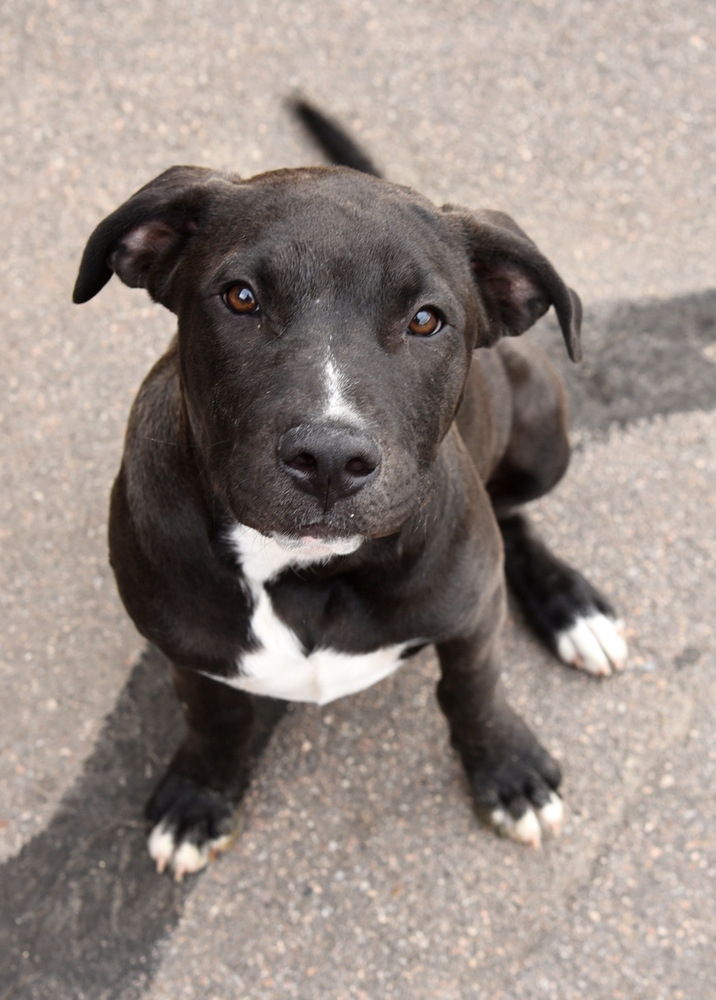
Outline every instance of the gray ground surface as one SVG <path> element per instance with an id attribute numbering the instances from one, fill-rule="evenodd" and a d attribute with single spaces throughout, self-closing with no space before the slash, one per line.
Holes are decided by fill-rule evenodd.
<path id="1" fill-rule="evenodd" d="M 716 594 L 716 295 L 714 291 L 716 139 L 716 16 L 704 2 L 525 2 L 284 3 L 277 0 L 110 4 L 7 2 L 0 18 L 1 445 L 2 659 L 0 666 L 0 999 L 287 998 L 704 998 L 714 997 L 716 898 L 714 598 Z M 392 179 L 414 185 L 435 200 L 504 208 L 518 218 L 587 304 L 585 364 L 568 370 L 577 448 L 568 480 L 534 511 L 548 537 L 610 594 L 627 620 L 633 658 L 626 674 L 600 684 L 562 668 L 538 648 L 515 613 L 504 640 L 505 669 L 512 698 L 563 762 L 568 815 L 563 837 L 537 854 L 499 840 L 478 827 L 432 691 L 437 665 L 428 653 L 373 690 L 324 708 L 297 707 L 282 721 L 247 797 L 240 843 L 206 873 L 180 885 L 154 875 L 145 852 L 141 805 L 178 736 L 176 712 L 157 655 L 147 654 L 119 606 L 105 558 L 105 508 L 130 401 L 139 381 L 172 334 L 171 316 L 116 282 L 82 310 L 68 303 L 79 255 L 93 225 L 137 187 L 172 162 L 210 164 L 243 172 L 315 161 L 315 154 L 281 102 L 296 87 L 322 101 L 353 128 Z M 561 364 L 561 340 L 548 324 L 535 334 Z"/>

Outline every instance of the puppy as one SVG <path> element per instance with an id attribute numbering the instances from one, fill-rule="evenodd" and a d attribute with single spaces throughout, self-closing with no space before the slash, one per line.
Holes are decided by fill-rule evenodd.
<path id="1" fill-rule="evenodd" d="M 410 189 L 388 183 L 343 133 L 305 104 L 296 110 L 340 167 L 277 170 L 247 180 L 197 167 L 173 167 L 145 186 L 99 225 L 86 246 L 73 297 L 79 304 L 94 297 L 114 273 L 130 287 L 141 287 L 179 317 L 177 334 L 142 386 L 132 409 L 121 467 L 112 494 L 109 530 L 110 556 L 122 600 L 140 632 L 169 658 L 187 734 L 147 807 L 150 853 L 160 871 L 194 872 L 231 841 L 251 758 L 270 699 L 326 703 L 380 681 L 428 643 L 435 644 L 442 672 L 436 691 L 480 814 L 499 831 L 532 846 L 561 827 L 560 768 L 507 703 L 499 679 L 499 646 L 507 578 L 535 629 L 563 660 L 598 676 L 622 667 L 627 651 L 610 604 L 580 575 L 555 557 L 533 532 L 520 507 L 549 490 L 563 475 L 569 459 L 563 387 L 544 356 L 516 338 L 553 306 L 571 359 L 579 359 L 581 302 L 531 240 L 503 213 L 434 205 Z"/>

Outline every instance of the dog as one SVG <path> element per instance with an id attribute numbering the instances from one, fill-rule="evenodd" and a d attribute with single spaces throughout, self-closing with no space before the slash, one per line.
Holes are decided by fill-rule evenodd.
<path id="1" fill-rule="evenodd" d="M 534 846 L 561 826 L 560 767 L 507 703 L 499 678 L 499 637 L 505 616 L 507 580 L 531 624 L 562 660 L 597 676 L 622 668 L 627 654 L 622 625 L 604 596 L 542 543 L 520 508 L 558 483 L 569 461 L 564 387 L 544 355 L 517 339 L 553 306 L 571 360 L 580 359 L 581 302 L 529 237 L 504 213 L 435 205 L 409 188 L 387 182 L 343 130 L 300 101 L 295 109 L 337 166 L 276 170 L 247 180 L 199 167 L 172 167 L 141 189 L 95 228 L 83 254 L 73 301 L 85 303 L 115 274 L 129 287 L 139 287 L 178 316 L 178 334 L 144 381 L 131 411 L 121 467 L 112 492 L 109 527 L 110 559 L 122 600 L 140 633 L 167 656 L 186 723 L 187 734 L 147 807 L 150 854 L 159 871 L 196 872 L 230 843 L 266 706 L 301 700 L 323 704 L 379 682 L 427 644 L 434 644 L 441 665 L 437 697 L 464 765 L 478 814 L 501 834 Z"/>

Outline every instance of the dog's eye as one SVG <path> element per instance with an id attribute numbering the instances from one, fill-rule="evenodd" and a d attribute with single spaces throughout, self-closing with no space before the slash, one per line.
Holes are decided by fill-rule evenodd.
<path id="1" fill-rule="evenodd" d="M 416 336 L 430 336 L 436 333 L 442 328 L 443 322 L 440 316 L 431 308 L 424 307 L 417 312 L 409 324 L 408 328 L 410 333 Z"/>
<path id="2" fill-rule="evenodd" d="M 247 315 L 256 313 L 258 309 L 258 302 L 253 292 L 249 286 L 240 283 L 231 286 L 224 292 L 223 299 L 228 308 L 238 314 Z"/>

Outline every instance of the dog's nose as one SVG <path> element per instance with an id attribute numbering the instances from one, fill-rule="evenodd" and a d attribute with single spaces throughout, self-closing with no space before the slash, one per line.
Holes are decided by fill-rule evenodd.
<path id="1" fill-rule="evenodd" d="M 380 450 L 376 441 L 368 434 L 357 429 L 333 424 L 302 424 L 292 428 L 282 435 L 278 448 L 279 459 L 298 488 L 322 501 L 326 512 L 337 501 L 355 493 L 375 477 L 380 463 Z"/>

